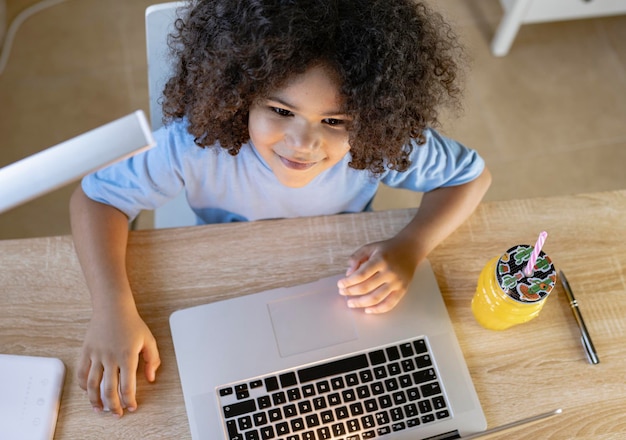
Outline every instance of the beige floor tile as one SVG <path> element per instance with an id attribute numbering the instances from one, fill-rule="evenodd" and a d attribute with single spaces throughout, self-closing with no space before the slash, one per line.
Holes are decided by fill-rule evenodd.
<path id="1" fill-rule="evenodd" d="M 0 118 L 0 131 L 2 135 L 3 158 L 0 162 L 6 163 L 56 144 L 130 112 L 130 102 L 126 89 L 127 79 L 123 70 L 117 69 L 104 69 L 73 75 L 44 77 L 40 78 L 9 79 L 0 77 L 0 102 L 8 102 L 14 117 Z"/>
<path id="2" fill-rule="evenodd" d="M 623 137 L 626 133 L 626 82 L 614 52 L 606 43 L 593 20 L 525 26 L 521 31 L 513 49 L 504 59 L 492 59 L 488 53 L 481 53 L 475 65 L 474 82 L 495 139 L 500 146 L 499 159 L 513 154 L 535 157 L 550 151 L 565 152 L 573 148 Z"/>
<path id="3" fill-rule="evenodd" d="M 116 21 L 116 17 L 105 2 L 94 0 L 69 0 L 38 13 L 26 20 L 17 32 L 6 70 L 3 76 L 10 78 L 17 77 L 37 77 L 70 74 L 74 75 L 80 72 L 105 68 L 115 65 L 122 65 L 123 61 L 122 42 Z"/>
<path id="4" fill-rule="evenodd" d="M 624 16 L 620 16 L 610 17 L 596 21 L 606 34 L 608 40 L 611 47 L 615 52 L 620 61 L 623 68 L 622 71 L 626 77 L 626 15 Z"/>
<path id="5" fill-rule="evenodd" d="M 498 0 L 429 0 L 428 3 L 435 9 L 440 12 L 457 26 L 462 26 L 469 25 L 474 26 L 488 24 L 494 24 L 498 22 L 502 15 L 502 9 Z"/>
<path id="6" fill-rule="evenodd" d="M 70 233 L 69 212 L 69 199 L 77 184 L 72 184 L 52 192 L 30 202 L 17 207 L 4 213 L 0 214 L 0 240 L 19 238 L 65 235 Z"/>
<path id="7" fill-rule="evenodd" d="M 550 152 L 545 154 L 540 158 L 526 158 L 522 156 L 512 158 L 492 164 L 493 182 L 485 200 L 499 200 L 572 194 L 620 189 L 626 189 L 626 174 L 623 169 L 626 162 L 626 138 L 621 141 L 604 145 L 599 144 L 594 146 L 564 153 L 558 152 Z"/>

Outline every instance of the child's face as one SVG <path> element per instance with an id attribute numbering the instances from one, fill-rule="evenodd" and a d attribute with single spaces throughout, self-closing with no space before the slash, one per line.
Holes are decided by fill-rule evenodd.
<path id="1" fill-rule="evenodd" d="M 249 132 L 253 145 L 282 184 L 289 187 L 303 187 L 324 171 L 339 163 L 349 150 L 348 135 L 345 124 L 348 116 L 339 113 L 342 105 L 338 84 L 329 70 L 317 65 L 297 76 L 283 87 L 271 93 L 269 98 L 251 105 L 249 116 Z"/>

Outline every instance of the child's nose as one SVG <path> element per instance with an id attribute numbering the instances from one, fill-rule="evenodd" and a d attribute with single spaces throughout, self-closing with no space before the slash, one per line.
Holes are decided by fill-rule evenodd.
<path id="1" fill-rule="evenodd" d="M 304 150 L 313 150 L 319 147 L 321 143 L 321 137 L 319 131 L 307 124 L 303 124 L 294 128 L 291 132 L 289 140 L 292 148 Z"/>

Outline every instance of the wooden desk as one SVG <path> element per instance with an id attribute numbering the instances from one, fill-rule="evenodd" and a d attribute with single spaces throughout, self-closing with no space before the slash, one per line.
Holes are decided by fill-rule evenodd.
<path id="1" fill-rule="evenodd" d="M 436 249 L 430 258 L 466 358 L 490 427 L 561 407 L 564 414 L 535 425 L 493 437 L 503 439 L 626 439 L 626 366 L 626 191 L 573 196 L 486 203 L 456 232 Z M 162 361 L 156 384 L 148 384 L 141 375 L 138 385 L 139 410 L 118 420 L 93 413 L 75 378 L 75 364 L 90 315 L 90 300 L 69 236 L 0 241 L 0 352 L 60 357 L 68 368 L 56 439 L 190 438 L 167 317 L 176 309 L 294 283 L 306 282 L 343 271 L 348 255 L 361 244 L 391 236 L 413 216 L 411 209 L 349 215 L 137 232 L 131 234 L 128 264 L 140 311 L 158 340 Z M 540 231 L 545 229 L 550 233 L 544 249 L 569 277 L 602 363 L 595 366 L 586 362 L 576 325 L 560 285 L 555 289 L 538 319 L 504 332 L 485 331 L 472 319 L 470 304 L 478 274 L 487 260 L 519 242 L 532 244 Z"/>

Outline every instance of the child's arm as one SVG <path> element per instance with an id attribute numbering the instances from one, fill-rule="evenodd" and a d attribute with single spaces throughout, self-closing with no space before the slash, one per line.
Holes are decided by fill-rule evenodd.
<path id="1" fill-rule="evenodd" d="M 366 313 L 380 313 L 388 311 L 395 307 L 405 294 L 418 264 L 441 242 L 464 222 L 476 208 L 486 192 L 491 182 L 491 176 L 486 167 L 477 178 L 463 185 L 439 188 L 424 194 L 417 213 L 410 223 L 391 239 L 365 245 L 354 253 L 350 259 L 346 277 L 338 282 L 339 291 L 343 295 L 351 297 L 348 302 L 349 307 L 364 308 Z"/>
<path id="2" fill-rule="evenodd" d="M 122 212 L 110 206 L 96 202 L 88 198 L 79 186 L 72 196 L 70 204 L 72 233 L 76 249 L 92 299 L 93 313 L 85 339 L 77 371 L 79 384 L 86 392 L 95 411 L 106 409 L 121 417 L 124 406 L 133 412 L 137 406 L 135 395 L 138 357 L 141 352 L 145 363 L 145 375 L 149 381 L 153 381 L 160 362 L 159 354 L 154 337 L 138 313 L 127 277 L 125 264 L 128 233 L 128 219 Z"/>

